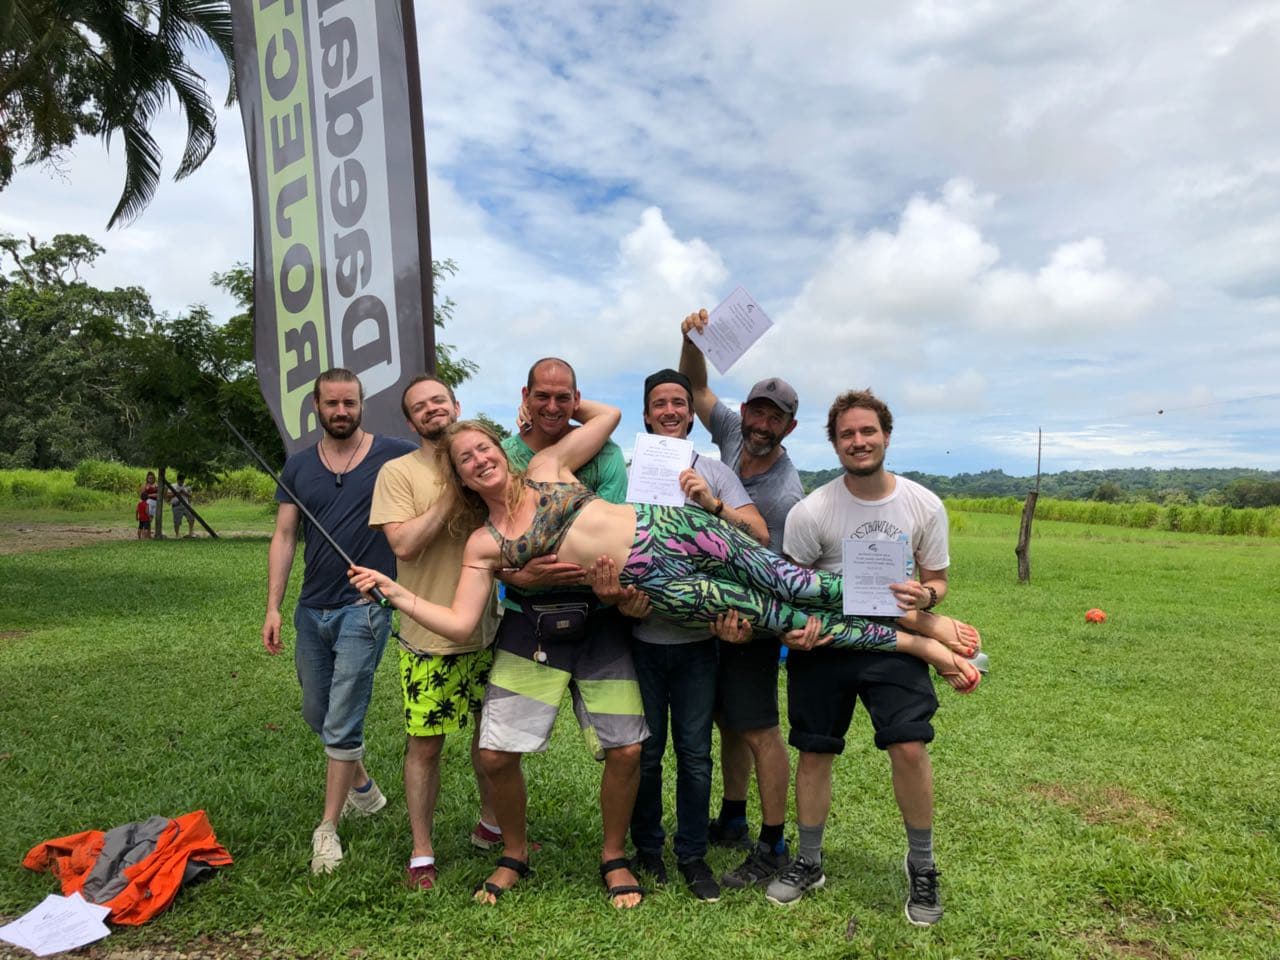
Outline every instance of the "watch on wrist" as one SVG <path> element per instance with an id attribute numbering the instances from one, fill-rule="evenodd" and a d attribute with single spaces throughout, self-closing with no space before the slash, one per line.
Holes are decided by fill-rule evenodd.
<path id="1" fill-rule="evenodd" d="M 924 589 L 928 591 L 930 599 L 928 603 L 922 609 L 926 611 L 930 610 L 935 607 L 938 602 L 938 596 L 936 591 L 932 586 L 924 585 Z"/>
<path id="2" fill-rule="evenodd" d="M 720 517 L 725 508 L 725 503 L 722 499 L 718 499 L 717 505 L 712 512 L 713 516 Z"/>

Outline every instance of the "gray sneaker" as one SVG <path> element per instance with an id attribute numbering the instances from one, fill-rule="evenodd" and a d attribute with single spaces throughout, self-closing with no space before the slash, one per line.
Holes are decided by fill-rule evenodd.
<path id="1" fill-rule="evenodd" d="M 313 833 L 312 842 L 313 855 L 310 863 L 312 874 L 329 874 L 340 865 L 343 858 L 342 847 L 333 823 L 325 822 L 317 827 Z"/>
<path id="2" fill-rule="evenodd" d="M 349 791 L 343 806 L 341 816 L 359 816 L 364 817 L 371 816 L 382 810 L 387 805 L 387 799 L 374 781 L 370 778 L 368 790 L 361 792 L 352 787 Z"/>
<path id="3" fill-rule="evenodd" d="M 944 911 L 939 898 L 939 872 L 935 867 L 919 868 L 906 859 L 903 864 L 908 880 L 908 896 L 905 906 L 905 913 L 909 922 L 916 926 L 930 926 L 941 919 Z"/>
<path id="4" fill-rule="evenodd" d="M 798 857 L 770 883 L 766 889 L 766 899 L 774 904 L 789 905 L 799 901 L 808 890 L 821 888 L 825 883 L 825 876 L 821 863 L 815 863 L 802 856 Z"/>
<path id="5" fill-rule="evenodd" d="M 785 846 L 783 853 L 775 853 L 763 844 L 757 843 L 751 850 L 742 864 L 722 876 L 721 883 L 725 887 L 741 889 L 764 885 L 775 877 L 791 863 L 789 851 Z"/>

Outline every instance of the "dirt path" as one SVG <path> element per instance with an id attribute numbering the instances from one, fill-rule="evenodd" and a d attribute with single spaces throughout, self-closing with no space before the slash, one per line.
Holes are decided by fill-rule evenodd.
<path id="1" fill-rule="evenodd" d="M 224 936 L 203 935 L 189 944 L 175 944 L 162 937 L 149 938 L 146 944 L 126 946 L 113 943 L 112 936 L 68 953 L 55 954 L 61 957 L 83 958 L 87 960 L 255 960 L 259 958 L 285 956 L 275 951 L 261 940 L 262 929 L 256 927 L 251 930 Z M 0 941 L 0 960 L 29 960 L 34 955 L 24 950 L 20 950 Z M 13 918 L 2 919 L 4 923 Z"/>
<path id="2" fill-rule="evenodd" d="M 133 539 L 136 535 L 136 528 L 90 526 L 86 525 L 20 522 L 2 522 L 0 526 L 0 555 L 22 553 L 76 546 L 108 540 Z"/>

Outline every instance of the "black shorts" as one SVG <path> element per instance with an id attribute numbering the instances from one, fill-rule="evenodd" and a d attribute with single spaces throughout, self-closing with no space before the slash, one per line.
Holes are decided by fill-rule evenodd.
<path id="1" fill-rule="evenodd" d="M 138 521 L 138 530 L 145 530 L 149 531 L 151 528 L 151 523 L 150 519 L 145 521 Z"/>
<path id="2" fill-rule="evenodd" d="M 791 650 L 788 657 L 788 690 L 789 744 L 805 753 L 842 754 L 857 700 L 861 698 L 875 729 L 875 745 L 882 750 L 895 743 L 932 742 L 935 733 L 930 721 L 939 706 L 926 662 L 908 654 L 819 649 L 806 652 Z"/>
<path id="3" fill-rule="evenodd" d="M 776 637 L 763 636 L 744 644 L 719 643 L 719 658 L 717 674 L 716 717 L 722 729 L 741 731 L 772 728 L 779 726 L 778 693 L 778 675 L 780 644 Z"/>

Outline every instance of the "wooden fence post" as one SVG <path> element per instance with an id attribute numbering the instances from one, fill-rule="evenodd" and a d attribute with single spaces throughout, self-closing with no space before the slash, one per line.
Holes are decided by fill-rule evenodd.
<path id="1" fill-rule="evenodd" d="M 1015 549 L 1018 565 L 1018 580 L 1023 583 L 1029 582 L 1031 575 L 1031 569 L 1029 553 L 1033 518 L 1040 488 L 1042 437 L 1042 429 L 1038 429 L 1036 488 L 1027 494 L 1022 513 L 1017 545 Z"/>

